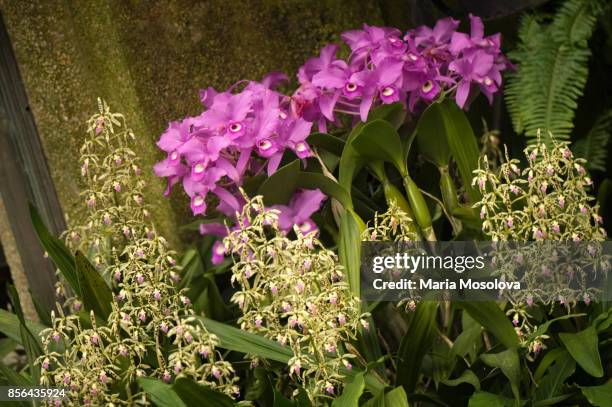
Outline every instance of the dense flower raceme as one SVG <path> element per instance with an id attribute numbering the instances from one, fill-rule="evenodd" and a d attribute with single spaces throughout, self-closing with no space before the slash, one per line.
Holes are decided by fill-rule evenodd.
<path id="1" fill-rule="evenodd" d="M 352 296 L 342 268 L 334 252 L 323 247 L 312 230 L 304 232 L 295 226 L 296 239 L 289 239 L 280 229 L 284 221 L 277 209 L 265 209 L 261 197 L 256 197 L 245 205 L 240 217 L 239 226 L 228 234 L 224 241 L 227 251 L 233 255 L 235 261 L 232 270 L 232 282 L 239 285 L 238 291 L 232 296 L 232 301 L 238 304 L 243 314 L 239 321 L 241 328 L 267 337 L 291 348 L 294 356 L 289 360 L 289 376 L 303 386 L 311 398 L 335 396 L 341 392 L 342 369 L 352 369 L 354 355 L 347 351 L 345 343 L 354 340 L 360 328 L 368 328 L 367 314 L 361 314 L 359 299 Z"/>
<path id="2" fill-rule="evenodd" d="M 592 278 L 593 274 L 584 275 L 586 269 L 590 273 L 607 273 L 610 265 L 597 242 L 605 240 L 606 232 L 601 226 L 603 219 L 598 213 L 599 205 L 590 205 L 594 198 L 587 193 L 592 183 L 584 167 L 584 160 L 574 157 L 566 142 L 558 142 L 553 138 L 552 147 L 548 147 L 538 139 L 537 143 L 524 149 L 528 167 L 521 169 L 519 160 L 507 158 L 497 171 L 489 168 L 486 156 L 473 181 L 483 194 L 482 200 L 474 206 L 480 208 L 480 216 L 483 220 L 483 230 L 498 246 L 498 273 L 510 281 L 516 280 L 517 270 L 521 270 L 521 280 L 524 290 L 509 298 L 513 306 L 509 311 L 521 345 L 527 349 L 531 360 L 545 347 L 544 341 L 549 336 L 537 334 L 537 327 L 531 323 L 530 307 L 538 301 L 553 306 L 556 302 L 568 307 L 580 300 L 587 304 L 598 295 L 598 290 L 584 287 L 584 277 Z M 520 250 L 514 249 L 506 252 L 502 242 L 521 242 L 536 241 Z M 554 244 L 550 241 L 572 242 L 565 245 Z M 549 261 L 555 266 L 548 266 Z"/>
<path id="3" fill-rule="evenodd" d="M 365 26 L 362 30 L 348 31 L 341 36 L 351 52 L 347 60 L 337 58 L 338 46 L 331 44 L 323 48 L 319 57 L 310 59 L 299 70 L 297 75 L 300 86 L 290 97 L 274 90 L 286 77 L 279 73 L 268 74 L 261 82 L 241 81 L 222 93 L 211 88 L 201 91 L 201 100 L 205 108 L 201 114 L 171 123 L 158 142 L 158 146 L 167 154 L 167 158 L 155 165 L 155 174 L 168 179 L 168 194 L 173 185 L 180 182 L 191 200 L 193 215 L 207 215 L 207 203 L 218 201 L 216 210 L 232 219 L 245 202 L 238 190 L 246 176 L 253 177 L 263 173 L 273 174 L 279 166 L 284 153 L 288 150 L 303 160 L 314 154 L 306 140 L 316 122 L 319 131 L 326 131 L 329 122 L 340 126 L 339 114 L 348 114 L 365 121 L 370 110 L 377 105 L 400 101 L 413 109 L 419 101 L 430 102 L 443 93 L 455 92 L 456 101 L 461 107 L 465 106 L 472 87 L 477 87 L 490 99 L 501 85 L 501 72 L 510 65 L 500 51 L 500 34 L 485 37 L 481 18 L 471 16 L 471 34 L 456 32 L 459 22 L 450 18 L 439 20 L 433 28 L 423 26 L 403 34 L 391 28 Z M 224 227 L 218 224 L 203 227 L 202 233 L 224 234 Z M 301 191 L 302 199 L 295 197 L 293 212 L 301 214 L 300 201 L 311 202 Z M 314 223 L 298 215 L 299 226 Z M 284 231 L 291 231 L 293 224 L 280 221 Z M 281 212 L 281 219 L 286 208 L 278 208 Z"/>
<path id="4" fill-rule="evenodd" d="M 138 159 L 128 146 L 135 135 L 125 125 L 122 115 L 109 112 L 106 104 L 101 104 L 99 113 L 88 121 L 88 135 L 81 152 L 82 175 L 87 186 L 83 193 L 89 212 L 83 226 L 74 226 L 66 235 L 68 246 L 91 254 L 97 267 L 113 287 L 112 312 L 102 326 L 91 313 L 92 326 L 87 326 L 78 314 L 64 315 L 59 306 L 59 315 L 52 314 L 52 326 L 42 332 L 44 354 L 38 361 L 42 368 L 41 384 L 70 388 L 69 405 L 147 405 L 145 394 L 134 393 L 136 377 L 153 376 L 168 382 L 179 376 L 186 376 L 232 395 L 238 392 L 232 366 L 223 360 L 215 348 L 218 341 L 195 317 L 188 298 L 174 286 L 179 276 L 174 252 L 169 249 L 166 240 L 155 232 L 154 225 L 148 221 L 148 211 L 141 194 L 144 182 L 139 175 Z M 75 312 L 83 307 L 78 299 L 72 298 L 67 302 Z M 57 292 L 65 293 L 61 284 Z M 150 366 L 153 359 L 157 366 Z"/>

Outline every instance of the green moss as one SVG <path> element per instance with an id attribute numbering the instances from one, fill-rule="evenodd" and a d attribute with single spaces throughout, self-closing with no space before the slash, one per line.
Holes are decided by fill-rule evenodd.
<path id="1" fill-rule="evenodd" d="M 362 23 L 379 24 L 383 21 L 377 1 L 328 0 L 315 2 L 302 0 L 229 1 L 225 0 L 156 2 L 146 1 L 93 0 L 85 2 L 15 2 L 0 0 L 1 7 L 10 33 L 62 206 L 68 217 L 79 216 L 83 207 L 78 197 L 78 154 L 84 122 L 95 109 L 96 96 L 104 97 L 113 110 L 123 113 L 138 135 L 137 152 L 142 158 L 146 173 L 161 156 L 154 143 L 170 121 L 201 112 L 197 90 L 210 86 L 223 88 L 241 79 L 258 79 L 271 70 L 281 70 L 293 75 L 301 64 L 327 42 L 338 39 L 339 33 L 347 29 L 359 27 Z M 163 184 L 148 171 L 150 188 L 146 199 L 155 203 L 154 218 L 161 233 L 177 244 L 178 226 L 192 221 L 184 195 L 176 192 L 170 200 L 161 198 Z"/>

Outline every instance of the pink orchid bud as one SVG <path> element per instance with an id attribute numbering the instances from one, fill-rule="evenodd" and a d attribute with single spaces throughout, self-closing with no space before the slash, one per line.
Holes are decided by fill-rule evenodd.
<path id="1" fill-rule="evenodd" d="M 104 384 L 108 382 L 108 378 L 105 372 L 101 372 L 99 376 L 99 381 Z"/>
<path id="2" fill-rule="evenodd" d="M 528 296 L 526 299 L 527 306 L 531 307 L 533 305 L 534 301 L 532 296 Z"/>
<path id="3" fill-rule="evenodd" d="M 93 345 L 98 345 L 99 341 L 99 338 L 97 334 L 93 334 L 95 335 L 92 335 L 90 340 Z"/>
<path id="4" fill-rule="evenodd" d="M 137 283 L 139 284 L 143 284 L 144 280 L 144 276 L 140 273 L 138 273 L 136 277 Z"/>
<path id="5" fill-rule="evenodd" d="M 213 375 L 216 379 L 219 379 L 221 377 L 222 373 L 220 369 L 216 367 L 214 367 L 212 371 Z"/>
<path id="6" fill-rule="evenodd" d="M 561 195 L 558 199 L 558 203 L 561 208 L 563 208 L 565 204 L 565 198 L 562 196 Z"/>
<path id="7" fill-rule="evenodd" d="M 118 182 L 114 182 L 113 187 L 115 191 L 115 192 L 120 193 L 121 191 L 121 184 Z"/>
<path id="8" fill-rule="evenodd" d="M 583 297 L 584 304 L 588 306 L 590 304 L 591 300 L 589 295 L 587 294 L 586 293 Z"/>
<path id="9" fill-rule="evenodd" d="M 203 346 L 202 348 L 201 346 L 199 353 L 202 357 L 207 358 L 208 358 L 210 352 L 210 348 L 207 346 Z"/>
<path id="10" fill-rule="evenodd" d="M 160 325 L 160 330 L 165 333 L 167 333 L 169 329 L 168 325 L 164 322 L 163 321 Z"/>
<path id="11" fill-rule="evenodd" d="M 325 389 L 328 394 L 334 394 L 335 389 L 333 385 L 328 383 L 329 384 L 327 384 Z"/>
<path id="12" fill-rule="evenodd" d="M 120 355 L 126 357 L 128 354 L 128 350 L 125 346 L 121 345 L 120 345 L 118 349 Z"/>
<path id="13" fill-rule="evenodd" d="M 170 382 L 172 377 L 168 371 L 165 371 L 162 376 L 162 380 L 167 383 L 169 383 Z"/>
<path id="14" fill-rule="evenodd" d="M 140 311 L 138 317 L 140 321 L 145 322 L 146 318 L 146 313 L 144 311 Z"/>
<path id="15" fill-rule="evenodd" d="M 61 337 L 59 333 L 56 330 L 54 333 L 53 331 L 52 338 L 56 343 L 60 341 Z"/>
<path id="16" fill-rule="evenodd" d="M 182 371 L 182 366 L 180 362 L 179 362 L 174 365 L 174 371 L 177 375 L 178 374 Z"/>
<path id="17" fill-rule="evenodd" d="M 156 289 L 153 293 L 153 297 L 156 301 L 160 301 L 161 299 L 161 295 L 160 291 Z"/>
<path id="18" fill-rule="evenodd" d="M 120 271 L 118 269 L 116 272 L 115 270 L 114 277 L 115 281 L 120 281 L 122 276 Z"/>
<path id="19" fill-rule="evenodd" d="M 81 307 L 82 307 L 82 303 L 78 301 L 75 301 L 73 305 L 73 307 L 76 312 L 80 311 Z"/>
<path id="20" fill-rule="evenodd" d="M 48 370 L 49 368 L 49 359 L 47 358 L 45 358 L 41 366 L 43 370 Z"/>

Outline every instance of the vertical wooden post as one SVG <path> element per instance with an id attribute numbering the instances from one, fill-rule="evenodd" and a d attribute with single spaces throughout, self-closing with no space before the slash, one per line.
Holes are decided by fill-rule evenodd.
<path id="1" fill-rule="evenodd" d="M 50 174 L 32 114 L 30 110 L 25 90 L 4 22 L 0 14 L 0 194 L 4 204 L 12 232 L 34 300 L 48 310 L 52 308 L 55 302 L 54 285 L 56 279 L 52 263 L 45 258 L 30 221 L 28 201 L 36 205 L 51 232 L 57 234 L 65 229 L 65 222 Z"/>

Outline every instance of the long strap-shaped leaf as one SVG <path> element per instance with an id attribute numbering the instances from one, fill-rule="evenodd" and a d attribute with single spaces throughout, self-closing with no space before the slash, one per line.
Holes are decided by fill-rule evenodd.
<path id="1" fill-rule="evenodd" d="M 74 257 L 66 246 L 61 240 L 50 234 L 36 208 L 30 203 L 30 214 L 33 225 L 41 244 L 60 271 L 72 289 L 78 297 L 82 296 L 76 272 L 76 267 Z"/>
<path id="2" fill-rule="evenodd" d="M 426 301 L 419 304 L 408 328 L 407 334 L 402 341 L 398 350 L 397 379 L 397 384 L 401 384 L 409 395 L 414 392 L 419 377 L 421 364 L 424 356 L 432 344 L 435 336 L 435 325 L 438 303 L 433 301 Z"/>
<path id="3" fill-rule="evenodd" d="M 94 311 L 95 315 L 105 320 L 107 319 L 112 310 L 111 304 L 112 300 L 112 292 L 100 274 L 84 255 L 79 250 L 76 255 L 76 271 L 79 284 L 82 294 L 81 299 L 85 307 L 89 311 Z"/>

